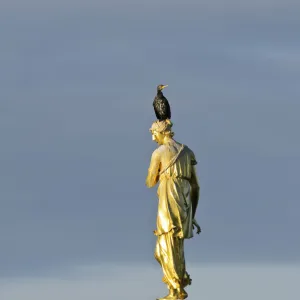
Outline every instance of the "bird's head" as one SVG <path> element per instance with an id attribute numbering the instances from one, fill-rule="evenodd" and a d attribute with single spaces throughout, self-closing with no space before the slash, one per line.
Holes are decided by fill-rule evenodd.
<path id="1" fill-rule="evenodd" d="M 157 86 L 157 91 L 161 91 L 169 85 L 161 85 L 161 84 Z"/>

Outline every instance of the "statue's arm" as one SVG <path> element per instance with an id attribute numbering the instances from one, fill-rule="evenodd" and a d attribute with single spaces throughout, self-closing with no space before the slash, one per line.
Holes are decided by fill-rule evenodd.
<path id="1" fill-rule="evenodd" d="M 194 220 L 195 216 L 199 200 L 200 194 L 200 186 L 196 171 L 195 165 L 193 165 L 192 168 L 190 183 L 191 187 L 191 194 L 190 194 L 192 205 L 192 216 Z"/>
<path id="2" fill-rule="evenodd" d="M 159 179 L 160 163 L 160 158 L 158 153 L 156 152 L 158 151 L 154 151 L 152 155 L 150 165 L 148 169 L 148 174 L 146 180 L 146 186 L 150 188 L 155 186 L 157 183 Z"/>

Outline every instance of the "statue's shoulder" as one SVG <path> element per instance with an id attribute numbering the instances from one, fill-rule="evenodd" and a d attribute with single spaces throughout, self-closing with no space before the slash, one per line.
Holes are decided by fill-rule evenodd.
<path id="1" fill-rule="evenodd" d="M 168 149 L 167 148 L 165 145 L 161 145 L 159 146 L 158 147 L 155 151 L 157 151 L 157 154 L 160 154 Z"/>
<path id="2" fill-rule="evenodd" d="M 182 144 L 186 153 L 189 154 L 193 153 L 193 152 L 187 145 L 183 144 Z"/>
<path id="3" fill-rule="evenodd" d="M 161 155 L 164 150 L 162 147 L 164 145 L 162 145 L 158 147 L 153 151 L 152 156 L 153 157 L 154 157 L 158 158 L 160 155 L 161 157 Z"/>
<path id="4" fill-rule="evenodd" d="M 159 148 L 155 148 L 157 149 L 153 152 L 154 156 L 158 157 L 162 157 L 166 155 L 168 152 L 169 154 L 169 150 L 168 146 L 164 145 L 160 145 L 160 146 L 157 147 Z"/>
<path id="5" fill-rule="evenodd" d="M 197 161 L 194 153 L 189 147 L 185 145 L 185 150 L 187 154 L 190 158 L 191 162 L 192 165 L 196 165 L 197 163 Z"/>

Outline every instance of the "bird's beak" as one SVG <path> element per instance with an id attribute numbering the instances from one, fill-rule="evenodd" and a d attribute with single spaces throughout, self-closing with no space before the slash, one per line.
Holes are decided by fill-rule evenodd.
<path id="1" fill-rule="evenodd" d="M 169 86 L 167 85 L 163 85 L 162 88 L 163 89 Z"/>

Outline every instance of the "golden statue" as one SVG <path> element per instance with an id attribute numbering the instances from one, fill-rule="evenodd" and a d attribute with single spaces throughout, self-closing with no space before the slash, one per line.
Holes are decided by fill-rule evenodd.
<path id="1" fill-rule="evenodd" d="M 196 226 L 198 235 L 202 230 L 195 219 L 195 215 L 198 203 L 200 189 L 195 168 L 197 162 L 194 153 L 185 145 L 179 143 L 173 139 L 172 123 L 168 118 L 167 120 L 155 121 L 150 129 L 152 135 L 152 139 L 160 145 L 154 152 L 153 151 L 146 181 L 146 185 L 150 188 L 155 186 L 160 181 L 157 192 L 159 200 L 158 204 L 157 223 L 157 227 L 154 233 L 157 237 L 157 241 L 154 256 L 161 266 L 163 271 L 163 282 L 167 284 L 170 294 L 158 300 L 169 299 L 184 299 L 188 297 L 185 287 L 191 284 L 191 279 L 186 270 L 184 251 L 184 239 L 188 239 L 193 237 L 193 230 Z"/>

